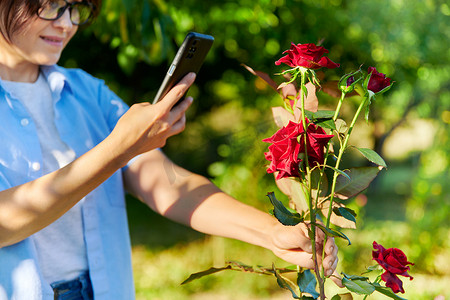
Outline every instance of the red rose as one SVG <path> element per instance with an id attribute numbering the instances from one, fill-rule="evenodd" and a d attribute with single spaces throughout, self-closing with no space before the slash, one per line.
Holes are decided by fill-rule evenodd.
<path id="1" fill-rule="evenodd" d="M 370 80 L 369 80 L 367 89 L 375 93 L 377 93 L 387 87 L 391 85 L 391 79 L 386 77 L 386 75 L 377 71 L 375 67 L 369 67 L 368 69 L 368 73 L 371 74 Z"/>
<path id="2" fill-rule="evenodd" d="M 412 280 L 414 278 L 406 272 L 410 269 L 408 265 L 415 265 L 408 261 L 406 256 L 400 249 L 394 248 L 385 249 L 383 246 L 378 244 L 374 241 L 373 246 L 375 250 L 372 251 L 372 256 L 385 271 L 381 276 L 381 279 L 386 282 L 386 286 L 391 288 L 394 293 L 400 292 L 404 293 L 402 282 L 396 275 L 408 277 Z"/>
<path id="3" fill-rule="evenodd" d="M 299 177 L 299 163 L 303 160 L 299 158 L 300 153 L 305 153 L 304 142 L 305 135 L 307 137 L 307 152 L 309 165 L 313 167 L 316 162 L 322 164 L 324 160 L 324 147 L 334 135 L 327 135 L 322 128 L 310 122 L 306 118 L 307 128 L 307 132 L 305 134 L 302 122 L 298 123 L 290 121 L 288 125 L 279 129 L 272 137 L 262 140 L 273 144 L 269 146 L 269 151 L 265 153 L 265 156 L 271 163 L 267 171 L 269 173 L 279 172 L 276 179 L 280 179 L 286 177 Z"/>
<path id="4" fill-rule="evenodd" d="M 283 54 L 286 53 L 288 54 L 274 63 L 277 65 L 284 63 L 293 68 L 298 66 L 303 67 L 310 69 L 318 69 L 322 67 L 331 68 L 336 68 L 340 66 L 339 64 L 332 61 L 327 57 L 323 56 L 324 54 L 330 52 L 322 46 L 317 46 L 313 43 L 307 44 L 296 44 L 292 43 L 290 49 L 283 52 Z"/>

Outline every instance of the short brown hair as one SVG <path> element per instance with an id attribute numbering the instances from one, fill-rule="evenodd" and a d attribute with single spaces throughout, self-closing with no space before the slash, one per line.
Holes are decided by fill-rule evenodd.
<path id="1" fill-rule="evenodd" d="M 0 0 L 0 33 L 2 34 L 6 41 L 10 42 L 12 35 L 18 32 L 23 28 L 27 21 L 34 17 L 39 9 L 44 3 L 53 0 Z M 86 0 L 94 5 L 94 18 L 97 17 L 100 10 L 102 0 Z"/>

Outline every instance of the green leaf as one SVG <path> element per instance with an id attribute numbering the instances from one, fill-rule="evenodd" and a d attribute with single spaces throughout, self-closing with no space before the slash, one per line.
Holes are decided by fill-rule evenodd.
<path id="1" fill-rule="evenodd" d="M 371 149 L 365 148 L 361 148 L 354 146 L 353 147 L 355 148 L 365 157 L 371 162 L 376 164 L 385 168 L 387 168 L 387 166 L 385 162 L 381 156 L 378 153 Z"/>
<path id="2" fill-rule="evenodd" d="M 336 182 L 336 188 L 335 190 L 338 197 L 342 199 L 347 199 L 355 196 L 365 190 L 377 175 L 380 171 L 379 167 L 357 167 L 355 168 L 350 168 L 344 172 L 349 176 L 346 177 L 339 175 Z M 347 178 L 350 177 L 350 180 Z"/>
<path id="3" fill-rule="evenodd" d="M 308 92 L 306 85 L 301 85 L 301 87 L 300 87 L 303 94 L 305 98 L 305 106 L 306 104 L 306 99 Z M 299 100 L 300 103 L 299 106 L 301 110 L 301 97 Z"/>
<path id="4" fill-rule="evenodd" d="M 351 242 L 349 238 L 344 234 L 338 230 L 333 230 L 335 229 L 328 228 L 320 224 L 314 223 L 313 224 L 321 229 L 327 236 L 338 237 L 345 239 L 348 241 L 348 245 L 351 245 Z"/>
<path id="5" fill-rule="evenodd" d="M 278 220 L 278 221 L 284 225 L 289 226 L 294 226 L 298 224 L 303 221 L 303 219 L 300 215 L 299 213 L 293 213 L 286 208 L 279 200 L 277 200 L 273 192 L 271 192 L 267 194 L 271 202 L 274 207 L 274 215 Z"/>
<path id="6" fill-rule="evenodd" d="M 355 279 L 356 280 L 351 280 L 344 277 L 342 280 L 343 285 L 349 290 L 360 295 L 368 295 L 372 294 L 375 290 L 375 287 L 370 283 L 365 280 Z"/>
<path id="7" fill-rule="evenodd" d="M 321 127 L 327 128 L 329 129 L 336 130 L 336 125 L 334 121 L 332 119 L 334 115 L 334 111 L 322 110 L 316 111 L 318 112 L 313 112 L 306 110 L 305 109 L 305 114 L 308 119 L 315 124 Z"/>
<path id="8" fill-rule="evenodd" d="M 325 165 L 325 167 L 329 168 L 343 176 L 344 176 L 349 180 L 351 180 L 350 176 L 348 175 L 344 171 L 340 170 L 328 165 Z"/>
<path id="9" fill-rule="evenodd" d="M 377 283 L 372 283 L 373 287 L 374 285 L 375 290 L 393 299 L 400 300 L 408 300 L 406 299 L 401 297 L 395 294 L 390 288 L 384 287 Z"/>
<path id="10" fill-rule="evenodd" d="M 282 288 L 290 291 L 294 299 L 301 299 L 294 290 L 292 286 L 290 286 L 294 284 L 289 282 L 287 282 L 289 281 L 278 273 L 276 268 L 274 264 L 273 265 L 273 272 L 277 280 L 278 285 Z"/>
<path id="11" fill-rule="evenodd" d="M 181 285 L 186 284 L 194 280 L 196 280 L 205 276 L 206 276 L 225 270 L 231 269 L 233 268 L 229 265 L 226 266 L 221 268 L 213 268 L 215 267 L 210 268 L 207 270 L 191 274 L 188 278 L 181 283 Z"/>
<path id="12" fill-rule="evenodd" d="M 392 86 L 394 82 L 393 81 L 390 85 L 381 90 L 376 93 L 377 95 L 380 94 L 387 92 Z"/>
<path id="13" fill-rule="evenodd" d="M 336 215 L 341 216 L 348 220 L 353 222 L 356 223 L 356 213 L 352 210 L 346 207 L 336 207 L 332 209 L 334 210 L 333 211 Z"/>
<path id="14" fill-rule="evenodd" d="M 324 119 L 332 119 L 334 117 L 335 111 L 323 110 L 318 110 L 318 111 L 313 113 L 313 119 L 317 120 Z"/>
<path id="15" fill-rule="evenodd" d="M 346 278 L 352 280 L 366 280 L 366 282 L 369 278 L 364 276 L 354 275 L 349 275 L 343 272 L 340 273 Z"/>
<path id="16" fill-rule="evenodd" d="M 368 123 L 370 109 L 370 106 L 372 99 L 375 99 L 375 94 L 371 91 L 369 89 L 367 96 L 368 94 L 367 99 L 365 103 L 365 113 L 364 117 L 366 122 Z"/>
<path id="17" fill-rule="evenodd" d="M 315 277 L 311 270 L 307 269 L 298 275 L 297 282 L 301 292 L 310 294 L 315 300 L 319 297 L 319 293 L 316 290 L 316 286 L 317 282 Z"/>
<path id="18" fill-rule="evenodd" d="M 336 126 L 334 121 L 332 119 L 328 119 L 324 120 L 321 119 L 314 122 L 314 123 L 319 126 L 325 128 L 331 129 L 332 130 L 336 130 Z"/>
<path id="19" fill-rule="evenodd" d="M 334 211 L 335 212 L 330 215 L 330 223 L 336 226 L 341 229 L 346 228 L 356 229 L 356 223 L 336 214 L 336 208 L 340 207 L 344 207 L 346 206 L 342 203 L 337 201 L 333 201 L 332 206 Z M 328 216 L 330 203 L 329 201 L 325 201 L 319 206 L 321 206 L 321 210 L 324 216 Z"/>
<path id="20" fill-rule="evenodd" d="M 372 75 L 372 73 L 369 73 L 365 78 L 364 83 L 363 81 L 363 85 L 364 91 L 366 91 L 367 93 L 368 89 L 368 84 Z"/>
<path id="21" fill-rule="evenodd" d="M 277 89 L 279 89 L 295 81 L 300 73 L 300 71 L 297 67 L 292 69 L 286 70 L 280 74 L 277 75 L 280 75 L 291 74 L 291 76 L 289 80 L 279 85 Z"/>
<path id="22" fill-rule="evenodd" d="M 314 112 L 313 112 L 306 110 L 305 111 L 305 115 L 309 120 L 313 120 L 314 118 Z"/>
<path id="23" fill-rule="evenodd" d="M 374 271 L 380 270 L 380 267 L 377 263 L 376 265 L 370 266 L 366 268 L 368 270 L 361 274 L 366 274 L 371 272 Z"/>

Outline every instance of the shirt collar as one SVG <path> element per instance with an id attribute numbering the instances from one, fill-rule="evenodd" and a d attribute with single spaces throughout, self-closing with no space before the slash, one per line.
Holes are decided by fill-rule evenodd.
<path id="1" fill-rule="evenodd" d="M 52 65 L 50 66 L 40 66 L 40 68 L 45 77 L 46 78 L 53 95 L 56 96 L 55 99 L 59 99 L 62 91 L 66 87 L 68 91 L 72 92 L 71 84 L 62 68 L 56 65 Z"/>

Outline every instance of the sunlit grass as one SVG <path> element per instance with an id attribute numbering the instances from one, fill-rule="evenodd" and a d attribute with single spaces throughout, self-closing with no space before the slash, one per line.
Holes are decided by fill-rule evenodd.
<path id="1" fill-rule="evenodd" d="M 184 285 L 180 285 L 190 274 L 208 269 L 213 266 L 218 267 L 224 266 L 225 262 L 231 260 L 239 260 L 246 264 L 270 266 L 274 258 L 270 252 L 264 249 L 238 242 L 221 238 L 211 237 L 207 237 L 185 244 L 181 243 L 165 250 L 153 252 L 144 246 L 137 246 L 133 248 L 133 261 L 137 299 L 216 299 L 220 294 L 220 299 L 273 299 L 272 296 L 281 292 L 277 286 L 274 278 L 270 276 L 251 274 L 245 274 L 241 272 L 229 271 L 205 277 Z"/>

